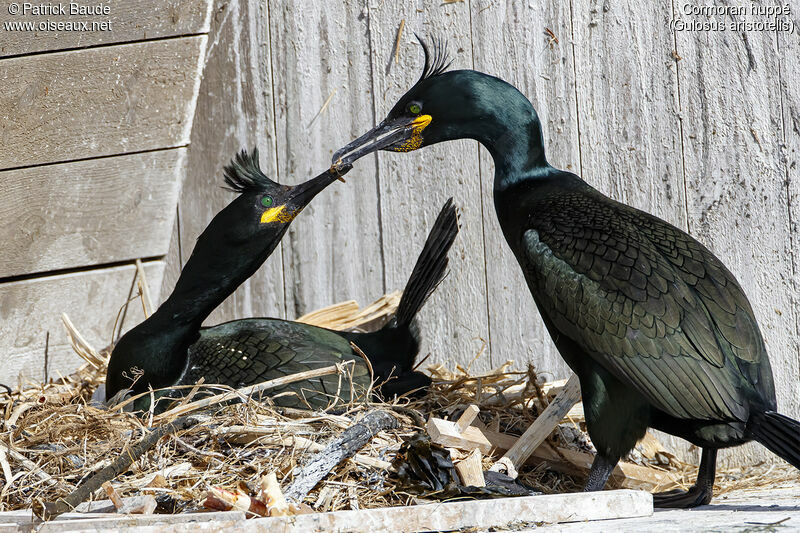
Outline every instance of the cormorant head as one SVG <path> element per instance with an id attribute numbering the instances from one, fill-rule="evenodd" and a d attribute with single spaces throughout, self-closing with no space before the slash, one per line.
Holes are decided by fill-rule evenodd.
<path id="1" fill-rule="evenodd" d="M 273 252 L 293 220 L 317 194 L 352 168 L 352 165 L 338 165 L 307 181 L 295 186 L 282 185 L 268 178 L 259 167 L 257 150 L 253 149 L 252 153 L 243 150 L 223 169 L 226 186 L 240 195 L 217 213 L 199 237 L 170 298 L 176 297 L 178 302 L 189 299 L 203 301 L 197 308 L 185 307 L 188 316 L 193 320 L 212 310 L 220 303 L 219 294 L 231 292 L 253 274 Z"/>
<path id="2" fill-rule="evenodd" d="M 282 234 L 291 222 L 317 194 L 352 168 L 352 165 L 336 165 L 316 177 L 295 186 L 282 185 L 268 178 L 260 169 L 258 159 L 258 150 L 254 148 L 251 155 L 244 149 L 224 168 L 224 180 L 230 190 L 240 193 L 240 197 L 235 200 L 225 211 L 229 209 L 236 212 L 240 216 L 247 214 L 250 229 L 248 233 L 259 232 Z"/>
<path id="3" fill-rule="evenodd" d="M 421 76 L 414 86 L 401 97 L 381 123 L 334 154 L 333 161 L 340 164 L 349 163 L 378 150 L 405 152 L 444 141 L 465 138 L 476 139 L 492 151 L 514 141 L 515 134 L 522 128 L 530 129 L 532 123 L 538 131 L 539 123 L 535 110 L 527 98 L 514 87 L 501 79 L 472 70 L 446 71 L 450 63 L 447 57 L 446 47 L 442 41 L 434 39 L 432 49 L 421 39 L 417 37 L 424 51 L 424 68 Z"/>

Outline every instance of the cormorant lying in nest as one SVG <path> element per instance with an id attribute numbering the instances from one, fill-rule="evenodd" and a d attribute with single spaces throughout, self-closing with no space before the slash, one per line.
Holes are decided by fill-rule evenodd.
<path id="1" fill-rule="evenodd" d="M 181 385 L 192 385 L 202 377 L 207 385 L 222 384 L 237 388 L 347 360 L 354 360 L 353 383 L 365 391 L 371 380 L 368 364 L 352 349 L 351 342 L 367 355 L 381 394 L 389 397 L 429 386 L 430 378 L 412 369 L 419 349 L 419 336 L 414 317 L 445 274 L 448 252 L 458 232 L 458 215 L 452 200 L 448 201 L 434 224 L 403 293 L 395 317 L 380 330 L 368 333 L 340 332 L 291 321 L 269 318 L 241 319 L 206 328 L 200 326 L 210 313 L 261 266 L 277 245 L 296 215 L 320 192 L 353 166 L 339 165 L 306 182 L 293 187 L 277 184 L 261 172 L 255 148 L 250 156 L 244 150 L 225 169 L 225 182 L 240 195 L 215 216 L 200 236 L 172 292 L 153 315 L 124 335 L 113 349 L 105 383 L 107 400 L 128 389 L 134 394 Z M 337 376 L 327 376 L 292 384 L 275 392 L 294 391 L 312 406 L 327 406 L 341 382 Z M 134 402 L 137 410 L 149 407 L 149 394 Z M 278 401 L 285 405 L 303 405 L 296 395 Z M 349 383 L 343 379 L 341 397 L 350 398 Z"/>
<path id="2" fill-rule="evenodd" d="M 517 89 L 501 79 L 471 70 L 449 71 L 444 46 L 436 42 L 432 55 L 424 42 L 425 64 L 421 78 L 396 104 L 378 126 L 335 153 L 334 161 L 350 162 L 379 149 L 405 152 L 447 140 L 473 138 L 488 149 L 495 163 L 494 202 L 502 230 L 521 267 L 540 314 L 563 358 L 580 379 L 588 432 L 598 451 L 585 490 L 602 490 L 615 465 L 651 427 L 685 439 L 703 448 L 697 483 L 689 490 L 655 494 L 656 506 L 691 507 L 711 501 L 717 450 L 755 440 L 800 469 L 800 423 L 776 412 L 773 378 L 765 345 L 751 307 L 739 283 L 719 259 L 687 233 L 654 216 L 608 198 L 574 174 L 554 168 L 546 161 L 540 123 L 532 104 Z"/>

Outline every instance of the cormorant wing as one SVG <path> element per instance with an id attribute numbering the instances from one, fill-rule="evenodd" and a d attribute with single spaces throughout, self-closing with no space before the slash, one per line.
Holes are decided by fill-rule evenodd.
<path id="1" fill-rule="evenodd" d="M 353 368 L 353 381 L 361 390 L 355 393 L 363 393 L 370 382 L 369 371 L 361 358 L 354 353 L 348 341 L 332 331 L 300 323 L 267 318 L 252 318 L 232 321 L 201 330 L 200 339 L 189 348 L 189 363 L 187 371 L 181 379 L 182 383 L 193 384 L 202 376 L 207 384 L 224 384 L 236 388 L 336 364 L 346 360 L 356 359 L 356 364 Z M 289 385 L 283 388 L 270 391 L 268 395 L 274 395 L 284 390 L 292 390 L 307 397 L 311 404 L 325 406 L 338 394 L 349 401 L 350 382 L 348 378 L 333 374 Z"/>
<path id="2" fill-rule="evenodd" d="M 562 193 L 537 206 L 529 229 L 522 234 L 526 275 L 538 304 L 558 331 L 580 345 L 589 356 L 648 399 L 657 408 L 677 418 L 747 420 L 748 406 L 742 403 L 741 389 L 758 388 L 774 396 L 766 351 L 750 305 L 734 277 L 715 256 L 692 237 L 660 219 L 611 200 L 593 190 Z"/>

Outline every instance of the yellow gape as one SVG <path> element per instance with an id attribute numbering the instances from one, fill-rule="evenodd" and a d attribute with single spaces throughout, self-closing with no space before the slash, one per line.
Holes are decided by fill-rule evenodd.
<path id="1" fill-rule="evenodd" d="M 266 210 L 262 215 L 260 221 L 263 224 L 272 222 L 287 223 L 292 221 L 301 210 L 289 211 L 285 210 L 286 205 L 280 205 Z"/>
<path id="2" fill-rule="evenodd" d="M 431 115 L 421 115 L 415 119 L 411 124 L 413 129 L 410 138 L 397 146 L 391 148 L 392 151 L 401 152 L 406 152 L 415 150 L 421 147 L 423 141 L 421 133 L 430 123 L 432 119 Z"/>

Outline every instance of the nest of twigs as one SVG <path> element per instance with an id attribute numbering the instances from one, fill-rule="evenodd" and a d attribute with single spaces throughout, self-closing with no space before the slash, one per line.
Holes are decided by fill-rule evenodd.
<path id="1" fill-rule="evenodd" d="M 362 403 L 338 404 L 325 412 L 274 407 L 266 395 L 234 404 L 218 405 L 197 425 L 162 438 L 111 483 L 119 496 L 155 495 L 159 512 L 178 513 L 202 509 L 208 488 L 217 487 L 254 494 L 263 475 L 274 473 L 281 487 L 291 482 L 300 465 L 375 404 Z M 104 379 L 108 350 L 97 352 L 85 343 L 67 321 L 69 334 L 76 352 L 87 361 L 75 374 L 48 384 L 31 384 L 0 396 L 0 413 L 4 414 L 0 436 L 0 464 L 4 479 L 0 489 L 0 511 L 30 508 L 38 503 L 55 502 L 73 491 L 82 481 L 104 467 L 148 433 L 153 419 L 92 403 L 92 395 Z M 512 370 L 510 362 L 490 372 L 475 375 L 457 365 L 452 371 L 440 365 L 427 367 L 435 382 L 427 394 L 416 400 L 401 398 L 380 407 L 397 415 L 399 428 L 378 433 L 356 456 L 340 464 L 304 498 L 304 503 L 318 512 L 414 504 L 421 495 L 407 491 L 389 466 L 406 438 L 421 430 L 422 421 L 430 416 L 455 420 L 470 403 L 481 407 L 480 422 L 495 432 L 520 436 L 548 403 L 548 389 L 531 366 L 524 370 Z M 382 323 L 395 307 L 398 295 L 390 295 L 363 311 L 348 302 L 305 318 L 320 325 L 347 327 Z M 578 491 L 583 486 L 585 471 L 554 470 L 545 462 L 533 463 L 520 470 L 520 482 L 545 493 Z M 650 446 L 650 450 L 635 450 L 627 460 L 646 466 L 673 472 L 678 487 L 693 484 L 696 468 L 679 462 L 665 450 Z M 720 472 L 718 491 L 765 482 L 763 473 L 769 468 L 770 482 L 798 479 L 797 471 L 766 465 L 761 470 L 743 469 Z M 561 424 L 549 439 L 554 448 L 593 452 L 580 415 Z M 498 458 L 497 454 L 483 459 L 486 470 Z M 96 491 L 91 498 L 105 498 L 103 491 Z"/>

